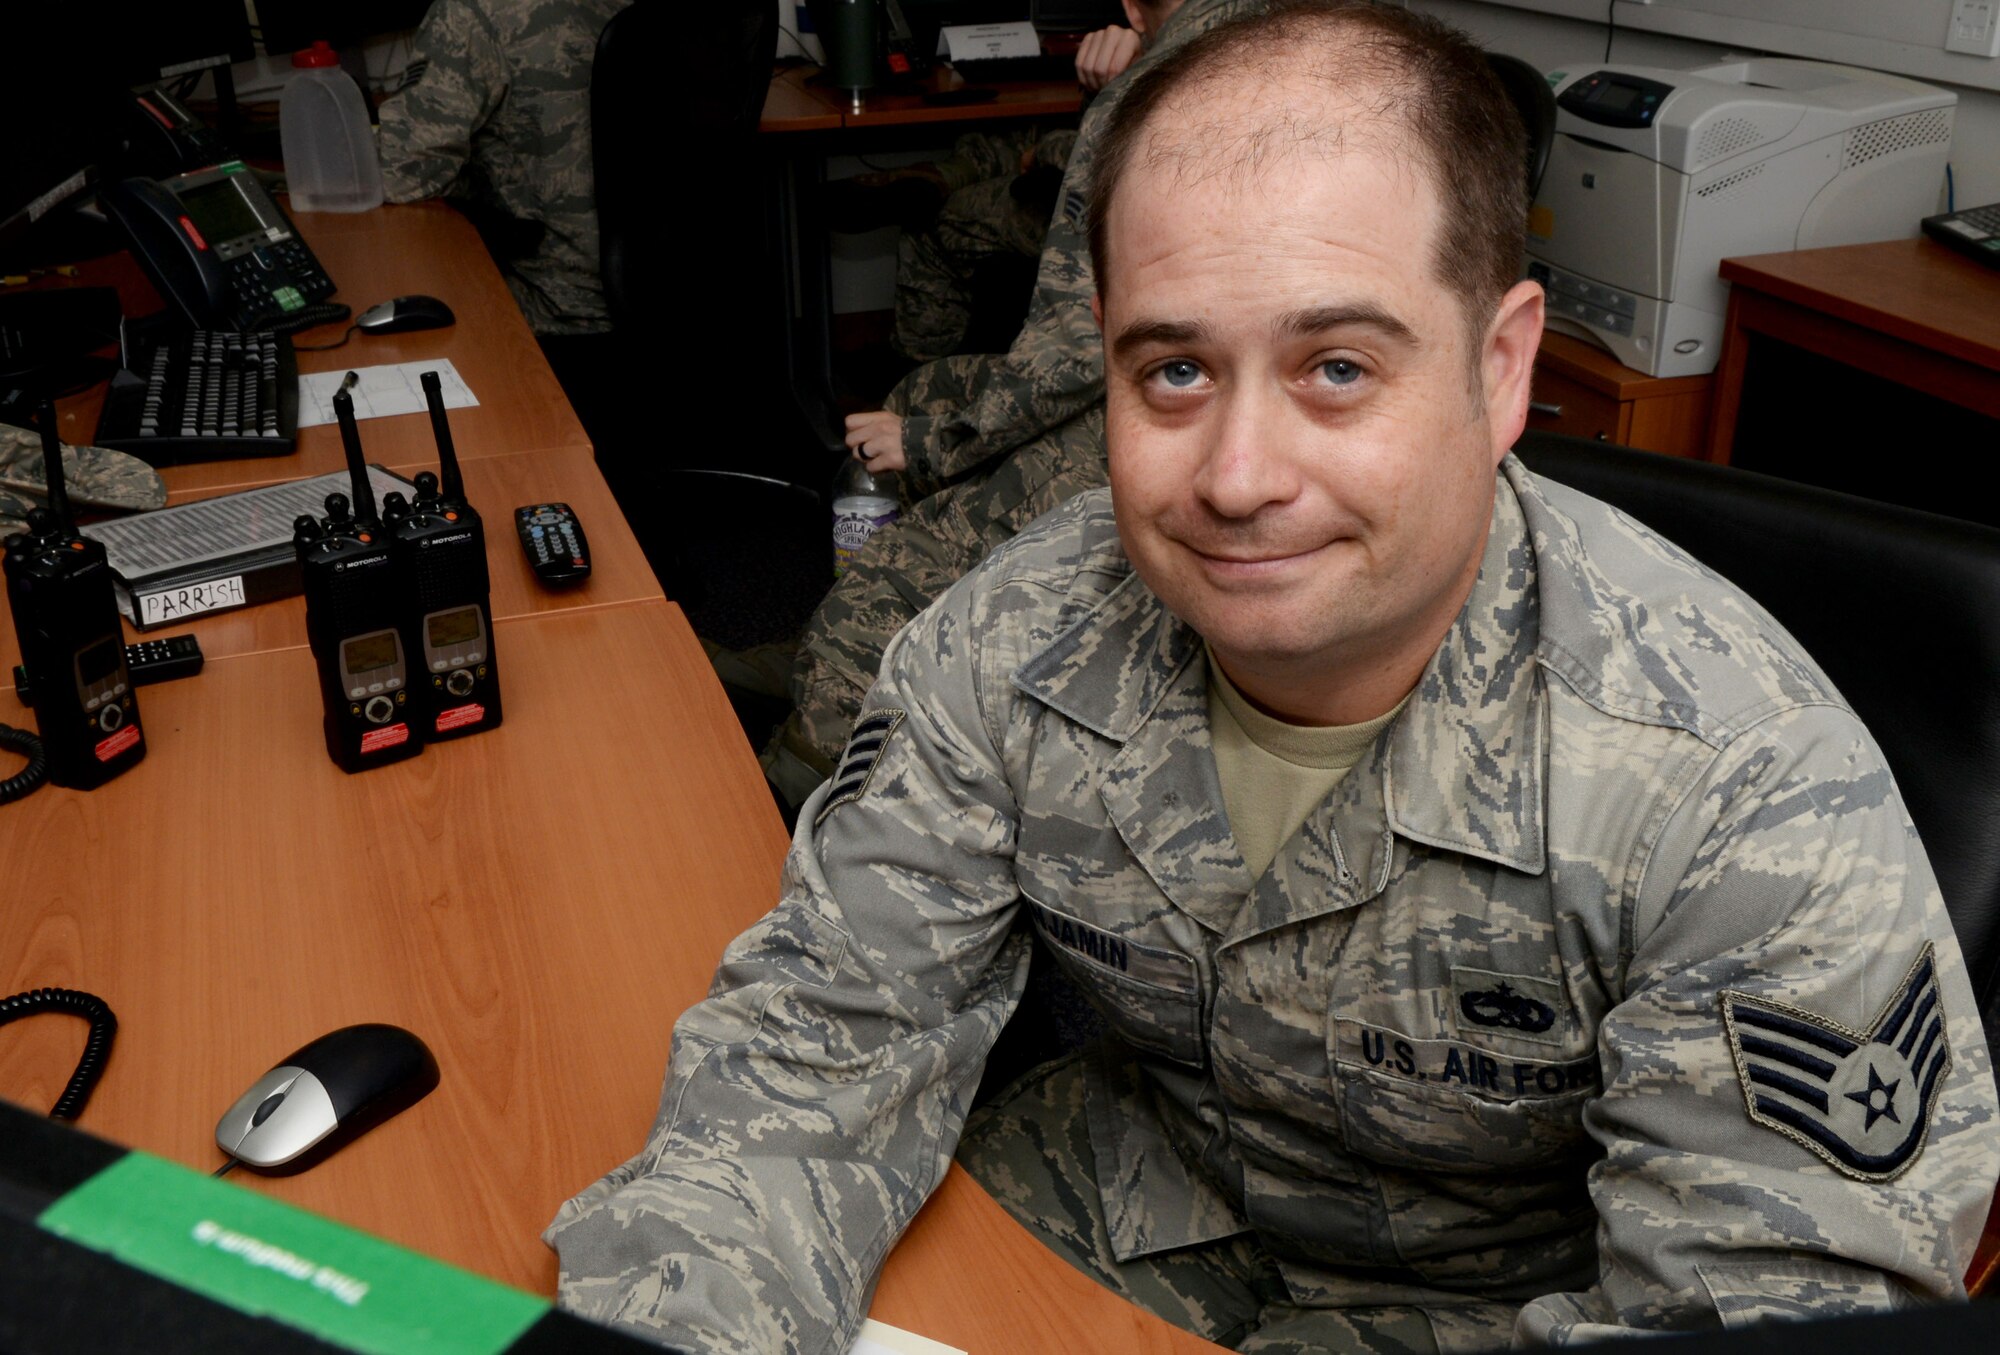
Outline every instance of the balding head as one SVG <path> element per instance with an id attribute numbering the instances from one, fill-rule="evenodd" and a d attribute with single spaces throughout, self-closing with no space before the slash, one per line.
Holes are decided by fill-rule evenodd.
<path id="1" fill-rule="evenodd" d="M 1282 0 L 1268 9 L 1219 26 L 1166 56 L 1135 79 L 1113 112 L 1100 145 L 1089 209 L 1089 241 L 1098 290 L 1106 291 L 1112 278 L 1107 221 L 1116 207 L 1119 183 L 1136 163 L 1167 170 L 1190 183 L 1219 176 L 1297 172 L 1315 160 L 1359 150 L 1394 156 L 1425 177 L 1442 210 L 1431 246 L 1433 271 L 1461 300 L 1473 328 L 1482 328 L 1518 275 L 1526 241 L 1525 135 L 1517 112 L 1475 45 L 1466 36 L 1426 16 L 1357 0 Z"/>

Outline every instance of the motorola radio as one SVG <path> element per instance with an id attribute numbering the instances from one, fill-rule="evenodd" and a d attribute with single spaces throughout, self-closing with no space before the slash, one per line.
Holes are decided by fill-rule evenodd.
<path id="1" fill-rule="evenodd" d="M 4 543 L 4 570 L 17 639 L 31 690 L 51 781 L 73 789 L 93 789 L 138 763 L 147 751 L 136 696 L 128 669 L 112 574 L 103 544 L 77 533 L 70 514 L 53 405 L 44 400 L 39 415 L 49 507 L 29 511 L 26 531 L 8 536 Z"/>
<path id="2" fill-rule="evenodd" d="M 437 373 L 421 374 L 439 456 L 440 476 L 425 471 L 415 476 L 416 500 L 406 504 L 397 492 L 384 497 L 384 515 L 402 598 L 401 627 L 406 651 L 420 662 L 415 703 L 426 740 L 452 739 L 498 726 L 502 719 L 501 692 L 492 636 L 489 577 L 482 520 L 466 499 Z"/>
<path id="3" fill-rule="evenodd" d="M 294 523 L 294 542 L 301 570 L 310 647 L 319 671 L 327 748 L 332 761 L 350 773 L 402 760 L 423 750 L 423 727 L 412 690 L 412 673 L 399 628 L 400 590 L 388 536 L 377 516 L 349 394 L 343 388 L 332 397 L 348 464 L 353 495 L 328 494 L 324 522 L 303 514 Z"/>

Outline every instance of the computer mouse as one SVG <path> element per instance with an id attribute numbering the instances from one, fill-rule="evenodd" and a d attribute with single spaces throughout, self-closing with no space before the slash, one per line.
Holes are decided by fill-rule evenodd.
<path id="1" fill-rule="evenodd" d="M 427 295 L 410 295 L 392 299 L 363 311 L 355 320 L 356 327 L 365 334 L 386 334 L 446 327 L 455 324 L 455 315 L 445 302 Z"/>
<path id="2" fill-rule="evenodd" d="M 393 1025 L 374 1023 L 342 1027 L 308 1043 L 256 1081 L 220 1118 L 214 1135 L 222 1151 L 246 1165 L 266 1169 L 292 1163 L 318 1147 L 314 1160 L 417 1101 L 437 1085 L 440 1075 L 435 1059 L 420 1037 Z"/>

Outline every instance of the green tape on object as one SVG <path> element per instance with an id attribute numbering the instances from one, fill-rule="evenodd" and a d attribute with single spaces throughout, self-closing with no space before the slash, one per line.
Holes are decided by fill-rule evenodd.
<path id="1" fill-rule="evenodd" d="M 547 1302 L 301 1210 L 142 1153 L 130 1153 L 57 1200 L 37 1220 L 44 1229 L 246 1313 L 271 1318 L 337 1345 L 374 1355 L 498 1355 L 549 1309 Z"/>

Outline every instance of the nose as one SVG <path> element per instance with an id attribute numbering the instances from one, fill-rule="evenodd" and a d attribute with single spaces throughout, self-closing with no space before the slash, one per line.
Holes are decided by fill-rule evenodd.
<path id="1" fill-rule="evenodd" d="M 1195 477 L 1194 490 L 1198 497 L 1220 517 L 1245 520 L 1272 506 L 1288 503 L 1299 494 L 1301 486 L 1284 399 L 1280 393 L 1247 383 L 1230 392 L 1218 417 L 1210 423 L 1211 435 Z"/>

